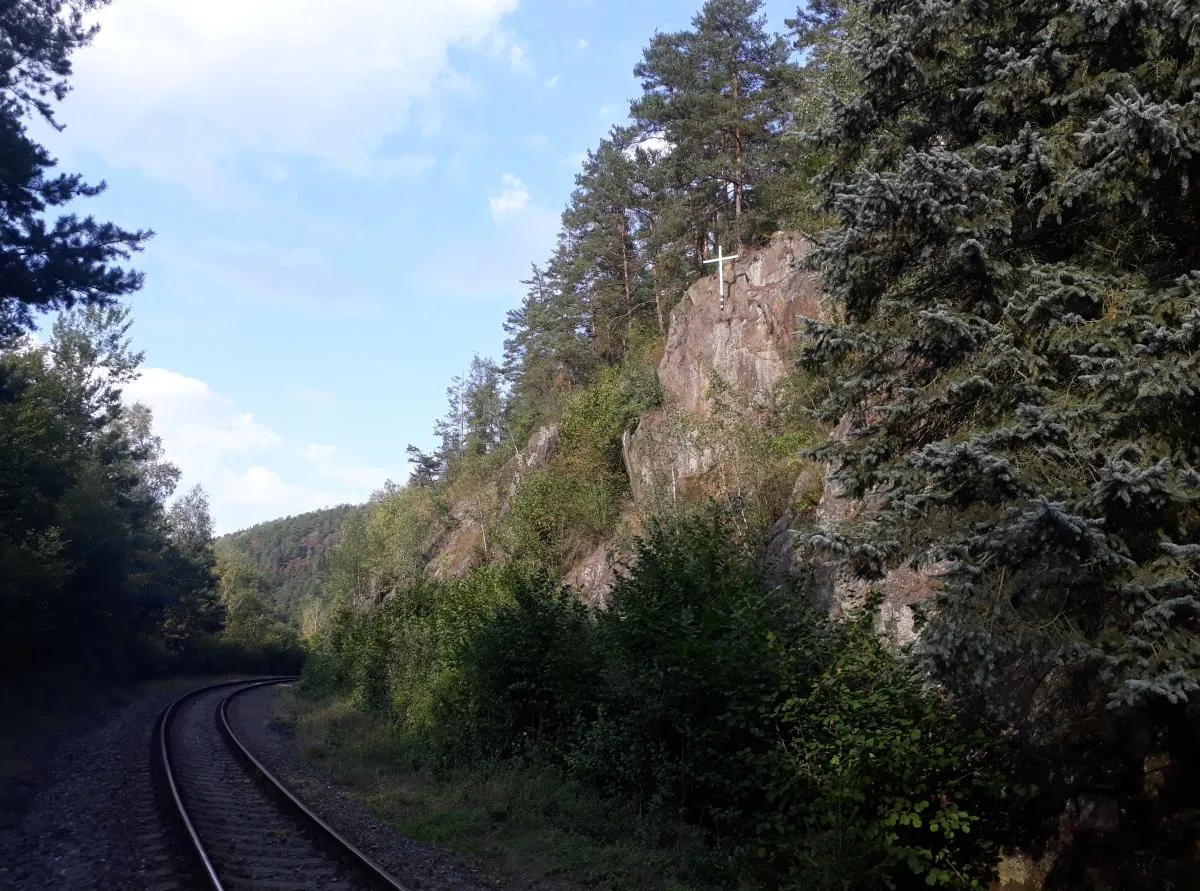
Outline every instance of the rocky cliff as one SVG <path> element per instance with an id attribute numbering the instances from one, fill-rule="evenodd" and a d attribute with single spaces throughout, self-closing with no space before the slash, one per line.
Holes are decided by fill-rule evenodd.
<path id="1" fill-rule="evenodd" d="M 524 447 L 505 463 L 493 485 L 477 487 L 469 497 L 450 498 L 449 519 L 445 528 L 436 530 L 425 547 L 428 558 L 426 571 L 431 577 L 442 580 L 460 578 L 488 558 L 491 545 L 488 539 L 490 523 L 494 515 L 507 516 L 510 502 L 525 474 L 546 465 L 555 454 L 560 430 L 557 425 L 547 425 L 536 430 Z"/>
<path id="2" fill-rule="evenodd" d="M 664 409 L 645 415 L 624 442 L 624 457 L 636 503 L 650 508 L 663 501 L 673 503 L 698 491 L 719 494 L 720 483 L 707 477 L 719 461 L 720 444 L 704 434 L 704 420 L 712 413 L 717 389 L 738 410 L 751 414 L 768 408 L 778 384 L 790 371 L 794 337 L 801 316 L 819 317 L 821 291 L 812 274 L 799 266 L 812 247 L 801 235 L 781 233 L 762 249 L 742 250 L 740 259 L 727 262 L 726 297 L 722 308 L 717 275 L 710 275 L 695 282 L 672 312 L 664 352 L 657 371 L 666 402 Z"/>
<path id="3" fill-rule="evenodd" d="M 671 314 L 670 327 L 658 374 L 667 402 L 663 409 L 644 416 L 625 440 L 624 456 L 636 504 L 650 509 L 698 494 L 720 494 L 728 474 L 721 473 L 722 447 L 719 436 L 705 435 L 705 421 L 713 412 L 718 394 L 750 421 L 769 409 L 779 385 L 791 371 L 796 339 L 804 318 L 823 319 L 820 282 L 802 263 L 812 247 L 801 235 L 780 234 L 764 248 L 741 252 L 742 257 L 727 266 L 727 296 L 722 308 L 715 274 L 696 282 Z M 826 466 L 806 465 L 799 470 L 789 500 L 770 533 L 766 552 L 774 578 L 808 571 L 812 598 L 819 607 L 837 617 L 864 603 L 872 585 L 846 575 L 833 560 L 811 570 L 811 562 L 803 564 L 794 547 L 794 533 L 801 529 L 824 528 L 857 522 L 864 512 L 864 503 L 842 497 Z M 929 595 L 936 584 L 937 567 L 919 571 L 901 566 L 873 584 L 883 593 L 879 630 L 899 644 L 913 637 L 913 605 Z M 830 432 L 832 436 L 846 435 L 840 428 Z"/>
<path id="4" fill-rule="evenodd" d="M 742 251 L 741 259 L 726 262 L 726 297 L 722 309 L 717 275 L 711 275 L 696 281 L 671 313 L 666 345 L 657 373 L 668 401 L 683 411 L 703 415 L 711 408 L 710 388 L 716 375 L 731 385 L 750 407 L 765 407 L 780 380 L 788 374 L 798 316 L 819 317 L 821 291 L 812 275 L 796 265 L 808 255 L 812 245 L 800 235 L 780 234 L 766 248 Z"/>
<path id="5" fill-rule="evenodd" d="M 623 439 L 623 457 L 633 497 L 622 528 L 636 530 L 642 518 L 703 496 L 730 494 L 731 484 L 745 468 L 736 466 L 745 457 L 729 449 L 718 414 L 733 414 L 740 423 L 752 427 L 772 409 L 780 384 L 792 371 L 797 333 L 806 318 L 823 318 L 822 292 L 815 275 L 802 264 L 812 246 L 801 234 L 780 233 L 762 248 L 744 249 L 725 268 L 726 294 L 723 306 L 716 273 L 696 281 L 671 313 L 664 349 L 657 370 L 664 397 L 663 407 L 642 416 Z M 832 615 L 841 615 L 864 601 L 870 586 L 842 574 L 834 562 L 819 566 L 815 572 L 802 562 L 793 545 L 794 531 L 855 522 L 863 512 L 863 503 L 841 497 L 825 466 L 803 463 L 767 540 L 767 556 L 774 577 L 808 571 L 814 602 Z M 451 504 L 452 525 L 433 546 L 429 569 L 436 577 L 459 577 L 484 558 L 487 529 L 483 510 L 472 498 Z M 932 572 L 920 572 L 904 567 L 875 583 L 884 593 L 881 627 L 899 643 L 912 638 L 912 604 L 928 595 L 936 581 Z M 591 604 L 600 605 L 615 578 L 615 565 L 628 557 L 614 539 L 594 546 L 564 577 Z M 555 453 L 558 427 L 544 427 L 505 465 L 491 497 L 501 517 L 524 472 L 546 465 Z M 839 428 L 828 435 L 845 435 Z"/>

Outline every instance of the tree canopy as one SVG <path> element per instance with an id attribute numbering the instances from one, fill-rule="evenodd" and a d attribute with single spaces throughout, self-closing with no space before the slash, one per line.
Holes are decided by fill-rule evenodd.
<path id="1" fill-rule="evenodd" d="M 152 233 L 147 230 L 127 231 L 113 224 L 71 214 L 49 217 L 55 208 L 102 193 L 105 184 L 88 185 L 79 174 L 54 173 L 56 163 L 46 148 L 28 136 L 27 121 L 35 116 L 56 127 L 55 103 L 67 95 L 72 53 L 92 40 L 97 26 L 84 24 L 84 14 L 108 4 L 106 0 L 21 0 L 0 6 L 0 168 L 5 172 L 0 178 L 0 344 L 33 327 L 33 312 L 71 308 L 77 304 L 107 306 L 142 287 L 142 275 L 119 265 L 143 246 Z"/>

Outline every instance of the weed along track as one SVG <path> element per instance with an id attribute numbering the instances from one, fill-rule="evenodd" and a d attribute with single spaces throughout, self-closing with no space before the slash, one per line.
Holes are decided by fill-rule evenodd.
<path id="1" fill-rule="evenodd" d="M 154 754 L 165 801 L 192 858 L 200 887 L 216 891 L 242 889 L 393 889 L 405 889 L 304 805 L 254 757 L 238 737 L 229 719 L 229 703 L 241 694 L 265 684 L 281 683 L 289 678 L 247 683 L 222 684 L 195 691 L 176 700 L 162 713 L 155 736 Z"/>

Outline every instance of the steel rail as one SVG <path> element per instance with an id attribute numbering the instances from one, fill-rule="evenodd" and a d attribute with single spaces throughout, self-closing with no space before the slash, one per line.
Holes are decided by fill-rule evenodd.
<path id="1" fill-rule="evenodd" d="M 235 754 L 260 781 L 267 786 L 269 793 L 306 824 L 332 848 L 366 875 L 371 885 L 384 891 L 409 891 L 367 855 L 332 827 L 297 797 L 253 755 L 234 731 L 229 720 L 229 706 L 238 696 L 263 686 L 288 682 L 295 678 L 281 678 L 262 681 L 232 692 L 222 700 L 218 710 L 218 720 L 222 734 L 234 749 Z"/>
<path id="2" fill-rule="evenodd" d="M 173 700 L 161 713 L 155 729 L 155 740 L 156 768 L 160 771 L 168 792 L 168 806 L 172 816 L 182 827 L 187 840 L 188 854 L 197 861 L 205 886 L 212 891 L 225 891 L 222 884 L 194 825 L 183 801 L 170 751 L 169 736 L 171 723 L 180 706 L 194 698 L 217 688 L 243 683 L 236 681 L 210 685 L 196 689 Z"/>
<path id="3" fill-rule="evenodd" d="M 207 891 L 226 891 L 222 881 L 184 801 L 176 765 L 172 758 L 170 740 L 171 723 L 183 705 L 194 698 L 224 687 L 240 687 L 222 698 L 216 714 L 217 729 L 237 760 L 242 764 L 280 809 L 288 811 L 306 825 L 317 841 L 361 875 L 371 887 L 392 891 L 409 891 L 303 803 L 253 755 L 234 731 L 229 719 L 229 705 L 238 695 L 263 686 L 297 680 L 293 675 L 254 681 L 234 681 L 208 685 L 178 697 L 159 715 L 154 741 L 156 769 L 161 774 L 167 808 L 176 822 L 180 824 L 188 852 L 197 865 L 197 871 Z"/>

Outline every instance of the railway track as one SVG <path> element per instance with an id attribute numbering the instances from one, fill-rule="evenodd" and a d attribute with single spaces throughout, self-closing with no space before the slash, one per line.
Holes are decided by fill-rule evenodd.
<path id="1" fill-rule="evenodd" d="M 240 694 L 260 686 L 291 680 L 280 678 L 263 681 L 220 684 L 200 689 L 175 700 L 161 715 L 155 734 L 154 753 L 166 803 L 194 866 L 200 887 L 216 891 L 286 891 L 370 889 L 405 890 L 400 884 L 305 806 L 247 750 L 229 722 L 229 704 Z"/>

